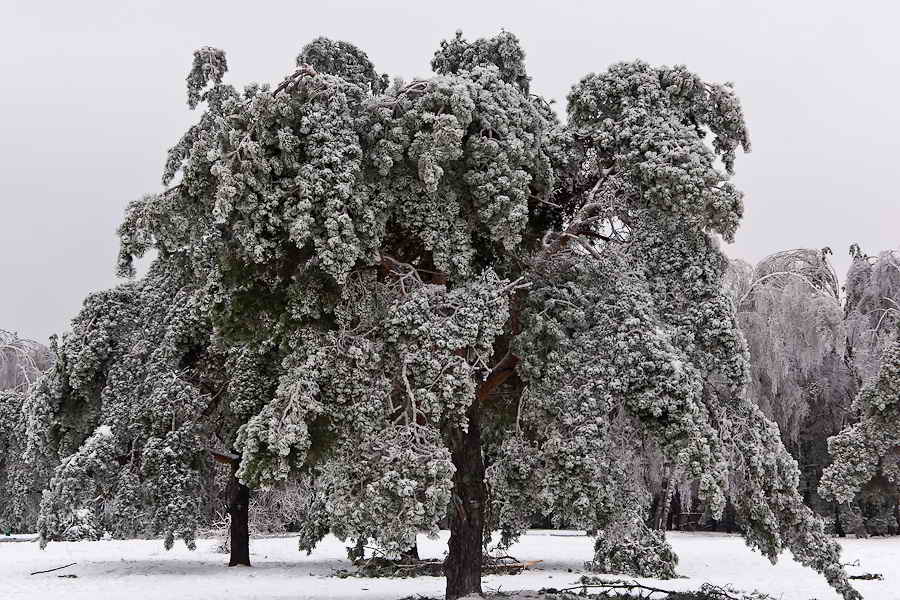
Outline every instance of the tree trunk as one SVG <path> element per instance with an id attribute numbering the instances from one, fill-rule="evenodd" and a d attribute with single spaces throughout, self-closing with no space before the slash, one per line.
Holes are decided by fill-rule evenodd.
<path id="1" fill-rule="evenodd" d="M 652 528 L 658 530 L 665 530 L 665 520 L 668 513 L 666 503 L 668 498 L 669 480 L 670 482 L 668 470 L 667 468 L 663 481 L 662 486 L 656 507 Z"/>
<path id="2" fill-rule="evenodd" d="M 835 532 L 840 538 L 846 537 L 842 521 L 841 508 L 839 503 L 835 502 L 834 505 Z"/>
<path id="3" fill-rule="evenodd" d="M 480 410 L 480 399 L 477 398 L 467 413 L 468 419 L 468 431 L 457 430 L 451 433 L 451 457 L 456 470 L 453 480 L 453 505 L 450 511 L 450 524 L 449 553 L 445 563 L 446 587 L 446 600 L 453 600 L 469 594 L 482 594 L 481 578 L 484 526 L 484 505 L 486 498 L 486 490 L 484 480 L 485 469 L 481 451 Z"/>
<path id="4" fill-rule="evenodd" d="M 900 526 L 900 498 L 895 499 L 894 512 L 895 520 Z M 900 533 L 900 528 L 892 532 L 893 535 Z"/>
<path id="5" fill-rule="evenodd" d="M 229 567 L 240 565 L 251 566 L 249 555 L 249 498 L 250 492 L 249 488 L 240 482 L 235 475 L 239 466 L 236 461 L 233 465 L 233 472 L 226 489 L 227 501 L 227 509 L 230 516 L 230 556 Z"/>
<path id="6" fill-rule="evenodd" d="M 676 480 L 677 474 L 675 469 L 667 468 L 667 472 L 663 490 L 664 492 L 661 509 L 659 515 L 659 519 L 656 525 L 657 530 L 666 531 L 670 526 L 669 522 L 671 507 L 676 486 Z"/>
<path id="7" fill-rule="evenodd" d="M 420 559 L 417 543 L 414 543 L 410 548 L 403 552 L 402 551 L 400 556 L 402 561 L 419 561 Z"/>

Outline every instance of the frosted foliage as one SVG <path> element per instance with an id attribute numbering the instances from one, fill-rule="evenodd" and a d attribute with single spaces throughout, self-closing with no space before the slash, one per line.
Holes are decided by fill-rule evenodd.
<path id="1" fill-rule="evenodd" d="M 823 523 L 803 502 L 797 491 L 799 472 L 796 462 L 783 447 L 777 427 L 763 415 L 759 409 L 749 401 L 741 400 L 733 407 L 727 425 L 727 434 L 731 444 L 733 470 L 732 477 L 735 492 L 732 496 L 740 521 L 746 524 L 745 541 L 752 547 L 757 549 L 774 562 L 784 549 L 789 549 L 797 561 L 818 571 L 844 598 L 860 598 L 859 593 L 850 586 L 846 573 L 840 563 L 840 546 L 825 533 Z"/>
<path id="2" fill-rule="evenodd" d="M 646 234 L 637 240 L 635 252 L 641 260 L 661 321 L 671 329 L 673 340 L 700 371 L 704 381 L 717 383 L 729 396 L 739 392 L 747 382 L 748 368 L 746 344 L 738 328 L 732 305 L 722 285 L 727 260 L 710 235 L 690 230 L 686 231 L 670 226 L 648 226 Z M 709 404 L 711 411 L 720 409 L 716 404 Z M 706 398 L 706 402 L 714 402 L 714 398 Z"/>
<path id="3" fill-rule="evenodd" d="M 740 105 L 730 86 L 708 84 L 681 66 L 655 68 L 639 62 L 614 64 L 606 73 L 589 75 L 574 86 L 568 97 L 568 111 L 571 124 L 579 134 L 587 136 L 604 165 L 635 188 L 634 198 L 662 211 L 693 220 L 699 227 L 708 227 L 731 241 L 743 212 L 742 195 L 715 166 L 715 159 L 720 157 L 728 172 L 732 171 L 737 147 L 749 148 L 749 140 Z M 713 150 L 703 142 L 707 131 L 713 135 Z"/>
<path id="4" fill-rule="evenodd" d="M 723 280 L 726 263 L 712 236 L 733 237 L 743 211 L 741 195 L 730 181 L 737 148 L 750 148 L 740 105 L 730 86 L 707 83 L 685 69 L 624 62 L 579 81 L 569 96 L 568 123 L 560 123 L 543 99 L 529 94 L 523 52 L 515 36 L 505 33 L 470 43 L 460 35 L 442 44 L 433 59 L 434 77 L 384 87 L 365 54 L 349 44 L 319 38 L 302 50 L 297 69 L 276 86 L 252 84 L 240 90 L 224 82 L 225 54 L 208 48 L 197 52 L 189 80 L 189 103 L 201 110 L 197 121 L 169 152 L 163 179 L 170 189 L 131 203 L 121 227 L 120 274 L 129 275 L 134 258 L 154 249 L 159 256 L 149 277 L 91 297 L 63 346 L 59 380 L 33 399 L 33 440 L 45 439 L 63 460 L 47 500 L 46 535 L 59 535 L 66 517 L 60 498 L 78 498 L 102 528 L 104 509 L 89 493 L 131 468 L 121 491 L 157 480 L 161 486 L 138 495 L 153 527 L 169 539 L 187 536 L 199 505 L 186 494 L 207 472 L 205 446 L 217 440 L 240 453 L 239 479 L 249 485 L 269 486 L 298 478 L 314 479 L 300 545 L 308 550 L 330 529 L 357 544 L 370 539 L 397 554 L 418 529 L 433 532 L 450 504 L 484 514 L 510 540 L 525 527 L 525 513 L 538 511 L 609 536 L 595 558 L 602 562 L 615 547 L 631 548 L 638 568 L 668 573 L 675 561 L 660 537 L 635 526 L 649 501 L 637 469 L 642 439 L 649 439 L 689 478 L 717 515 L 731 486 L 747 498 L 748 537 L 769 553 L 788 547 L 852 599 L 835 552 L 800 501 L 793 464 L 768 422 L 740 397 L 748 377 L 747 354 Z M 112 436 L 90 437 L 98 425 L 109 425 Z M 486 463 L 489 495 L 483 499 L 482 460 Z M 127 516 L 129 504 L 124 498 L 114 509 Z M 76 475 L 89 467 L 96 482 Z"/>
<path id="5" fill-rule="evenodd" d="M 470 275 L 476 243 L 486 239 L 510 248 L 519 242 L 528 215 L 529 183 L 550 179 L 549 166 L 540 146 L 544 122 L 526 95 L 502 80 L 495 66 L 478 67 L 455 76 L 416 82 L 373 99 L 372 87 L 354 75 L 365 55 L 320 38 L 300 55 L 304 65 L 278 88 L 251 86 L 240 94 L 222 85 L 200 120 L 170 153 L 167 181 L 180 166 L 183 176 L 181 186 L 168 194 L 146 198 L 140 211 L 147 216 L 133 219 L 123 238 L 122 270 L 126 273 L 131 255 L 145 252 L 144 238 L 151 234 L 173 252 L 177 246 L 168 240 L 181 238 L 180 252 L 187 252 L 187 239 L 216 244 L 230 262 L 258 265 L 261 277 L 277 277 L 276 265 L 314 253 L 316 270 L 342 283 L 355 265 L 377 263 L 387 221 L 395 221 L 432 254 L 434 266 L 453 274 Z M 186 222 L 167 214 L 192 214 L 198 204 L 206 208 L 206 216 Z M 229 230 L 228 240 L 207 231 L 210 227 Z M 200 72 L 216 72 L 216 64 Z"/>
<path id="6" fill-rule="evenodd" d="M 438 532 L 438 521 L 444 517 L 451 498 L 451 480 L 454 470 L 448 450 L 444 447 L 436 430 L 418 426 L 394 426 L 339 450 L 335 459 L 326 463 L 318 477 L 324 497 L 321 508 L 329 517 L 333 533 L 342 540 L 349 538 L 356 540 L 375 539 L 385 553 L 396 557 L 415 545 L 416 534 L 423 531 L 435 537 Z"/>
<path id="7" fill-rule="evenodd" d="M 41 489 L 45 481 L 41 473 L 37 473 L 23 460 L 24 444 L 22 433 L 25 428 L 26 416 L 23 410 L 26 397 L 29 391 L 40 379 L 42 371 L 51 367 L 54 360 L 52 352 L 43 345 L 31 340 L 20 338 L 17 334 L 0 329 L 0 490 L 7 491 L 0 496 L 0 533 L 14 531 L 33 531 Z"/>
<path id="8" fill-rule="evenodd" d="M 188 104 L 191 108 L 195 108 L 199 102 L 207 99 L 204 90 L 208 83 L 221 84 L 222 79 L 228 68 L 224 52 L 218 49 L 210 47 L 204 47 L 195 51 L 192 69 L 186 79 L 188 92 Z"/>
<path id="9" fill-rule="evenodd" d="M 877 376 L 879 372 L 881 357 L 887 345 L 896 338 L 897 326 L 900 322 L 900 251 L 885 251 L 875 258 L 859 254 L 855 255 L 847 275 L 845 308 L 848 333 L 848 344 L 852 349 L 854 363 L 863 379 L 867 381 Z"/>
<path id="10" fill-rule="evenodd" d="M 847 302 L 848 343 L 852 349 L 855 364 L 865 383 L 852 407 L 859 420 L 828 440 L 828 449 L 834 461 L 824 472 L 820 485 L 820 493 L 841 503 L 848 503 L 869 485 L 879 485 L 888 490 L 900 490 L 900 412 L 897 407 L 900 396 L 900 312 L 900 260 L 896 251 L 884 252 L 876 258 L 863 256 L 857 248 L 848 276 Z"/>
<path id="11" fill-rule="evenodd" d="M 358 85 L 370 88 L 372 92 L 379 93 L 387 87 L 387 76 L 379 76 L 365 53 L 347 42 L 331 40 L 327 38 L 320 37 L 307 44 L 297 58 L 297 66 L 308 65 L 318 72 L 335 75 Z"/>
<path id="12" fill-rule="evenodd" d="M 525 331 L 521 337 L 522 371 L 528 382 L 528 399 L 539 398 L 538 403 L 527 402 L 525 416 L 533 419 L 535 426 L 558 422 L 556 427 L 544 429 L 548 439 L 544 446 L 545 452 L 563 452 L 570 458 L 547 456 L 549 460 L 567 463 L 580 454 L 582 475 L 570 483 L 582 497 L 581 502 L 562 496 L 553 484 L 554 498 L 561 504 L 552 508 L 562 516 L 596 523 L 603 520 L 602 514 L 577 515 L 580 506 L 586 511 L 603 510 L 590 499 L 597 495 L 594 486 L 606 487 L 600 474 L 608 471 L 607 464 L 616 460 L 606 435 L 607 422 L 622 409 L 658 438 L 671 455 L 689 467 L 702 482 L 703 494 L 715 505 L 725 505 L 722 490 L 724 475 L 712 428 L 701 400 L 702 377 L 685 354 L 673 345 L 670 335 L 662 328 L 644 279 L 629 277 L 623 265 L 611 260 L 607 265 L 585 260 L 555 281 L 552 277 L 545 286 L 533 288 L 528 300 L 538 309 L 526 313 Z M 570 448 L 571 443 L 590 446 L 578 449 Z M 548 469 L 556 478 L 558 467 Z"/>
<path id="13" fill-rule="evenodd" d="M 853 369 L 843 360 L 846 350 L 846 331 L 842 308 L 833 297 L 819 294 L 803 279 L 794 279 L 782 285 L 772 285 L 766 282 L 754 287 L 751 296 L 740 307 L 739 320 L 750 349 L 753 374 L 747 391 L 759 407 L 778 424 L 786 440 L 797 443 L 803 423 L 813 403 L 823 403 L 840 410 L 855 386 Z"/>
<path id="14" fill-rule="evenodd" d="M 676 577 L 674 567 L 677 563 L 677 558 L 672 548 L 666 540 L 663 531 L 649 529 L 640 517 L 636 516 L 626 521 L 617 521 L 607 528 L 597 532 L 595 547 L 595 559 L 585 564 L 589 569 L 601 573 L 621 573 L 639 576 L 648 576 L 659 579 L 667 579 Z"/>
<path id="15" fill-rule="evenodd" d="M 829 450 L 835 462 L 824 471 L 819 491 L 839 502 L 850 502 L 866 483 L 877 477 L 882 477 L 889 486 L 900 491 L 900 342 L 895 341 L 886 347 L 881 360 L 881 366 L 878 376 L 865 385 L 854 403 L 854 409 L 859 412 L 860 420 L 829 440 Z"/>
<path id="16" fill-rule="evenodd" d="M 237 444 L 243 455 L 239 477 L 248 482 L 266 484 L 282 480 L 305 463 L 312 441 L 308 425 L 316 421 L 331 430 L 329 435 L 345 437 L 379 435 L 391 422 L 415 427 L 428 440 L 446 424 L 465 424 L 465 411 L 473 399 L 476 374 L 489 357 L 489 351 L 508 314 L 499 280 L 489 271 L 479 279 L 449 292 L 444 286 L 417 283 L 405 294 L 389 287 L 374 290 L 381 300 L 364 314 L 354 314 L 353 307 L 366 309 L 367 305 L 343 305 L 336 309 L 357 331 L 342 330 L 323 335 L 310 331 L 301 332 L 294 341 L 295 350 L 282 362 L 284 370 L 275 397 L 241 428 Z M 365 333 L 359 332 L 363 325 L 372 325 Z"/>
<path id="17" fill-rule="evenodd" d="M 530 80 L 525 69 L 525 54 L 516 36 L 508 32 L 503 32 L 495 37 L 468 42 L 463 36 L 462 31 L 457 31 L 456 36 L 450 41 L 442 41 L 439 49 L 435 54 L 431 62 L 432 69 L 438 74 L 456 74 L 479 66 L 492 65 L 497 67 L 503 80 L 508 83 L 516 84 L 526 93 L 528 93 Z"/>
<path id="18" fill-rule="evenodd" d="M 201 300 L 169 270 L 164 262 L 156 262 L 145 279 L 90 296 L 59 347 L 57 364 L 27 397 L 27 454 L 34 465 L 58 464 L 42 501 L 38 529 L 45 544 L 48 539 L 120 535 L 161 534 L 169 547 L 177 536 L 193 547 L 193 534 L 200 517 L 204 465 L 203 416 L 211 401 L 201 369 L 189 358 L 198 346 L 209 345 L 209 326 L 202 315 Z"/>
<path id="19" fill-rule="evenodd" d="M 7 491 L 0 499 L 0 533 L 13 531 L 21 532 L 33 530 L 36 511 L 36 499 L 39 495 L 39 486 L 36 490 L 28 466 L 21 458 L 24 450 L 20 432 L 24 430 L 24 417 L 22 411 L 25 395 L 24 391 L 7 391 L 0 391 L 0 488 Z"/>

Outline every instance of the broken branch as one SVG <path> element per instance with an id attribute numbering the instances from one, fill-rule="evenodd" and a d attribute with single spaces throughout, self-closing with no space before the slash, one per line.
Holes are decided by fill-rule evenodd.
<path id="1" fill-rule="evenodd" d="M 62 566 L 51 569 L 38 571 L 30 573 L 30 575 L 48 573 L 64 569 L 77 564 L 77 562 L 73 562 Z"/>

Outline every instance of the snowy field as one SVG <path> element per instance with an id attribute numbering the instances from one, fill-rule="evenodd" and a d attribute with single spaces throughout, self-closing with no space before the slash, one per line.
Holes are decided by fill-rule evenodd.
<path id="1" fill-rule="evenodd" d="M 252 568 L 225 568 L 226 556 L 215 552 L 213 540 L 199 540 L 197 552 L 189 552 L 181 543 L 167 553 L 158 540 L 142 540 L 52 543 L 42 552 L 34 542 L 1 543 L 10 538 L 0 538 L 0 598 L 7 600 L 32 599 L 98 600 L 263 599 L 351 598 L 396 600 L 409 595 L 443 596 L 443 578 L 389 579 L 333 578 L 334 570 L 350 568 L 343 545 L 333 537 L 326 538 L 310 556 L 297 551 L 295 539 L 282 537 L 253 540 L 251 550 Z M 822 600 L 838 598 L 817 574 L 785 557 L 775 566 L 748 550 L 738 535 L 675 532 L 668 535 L 680 558 L 678 572 L 686 578 L 654 583 L 666 589 L 697 589 L 703 582 L 730 584 L 747 591 L 757 589 L 786 600 Z M 583 561 L 591 557 L 592 540 L 575 532 L 531 531 L 509 553 L 521 560 L 543 560 L 535 569 L 513 576 L 485 576 L 484 591 L 508 591 L 573 586 L 582 572 Z M 900 537 L 842 540 L 845 562 L 859 561 L 859 567 L 850 567 L 850 574 L 883 573 L 884 581 L 855 581 L 866 600 L 900 600 Z M 446 546 L 446 531 L 439 540 L 419 539 L 422 557 L 441 557 Z M 52 573 L 29 575 L 33 571 L 53 568 L 74 562 L 78 564 Z M 58 575 L 77 575 L 73 578 L 63 578 Z"/>

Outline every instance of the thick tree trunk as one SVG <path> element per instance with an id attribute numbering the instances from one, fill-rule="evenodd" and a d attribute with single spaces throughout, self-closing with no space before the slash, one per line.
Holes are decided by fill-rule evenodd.
<path id="1" fill-rule="evenodd" d="M 467 432 L 457 430 L 452 433 L 451 448 L 452 460 L 456 469 L 453 481 L 453 505 L 450 511 L 450 525 L 449 554 L 445 563 L 446 587 L 446 600 L 453 600 L 471 593 L 482 594 L 481 577 L 484 525 L 484 504 L 486 500 L 486 490 L 484 480 L 485 469 L 481 452 L 480 409 L 480 399 L 476 399 L 467 414 L 469 420 Z"/>
<path id="2" fill-rule="evenodd" d="M 226 488 L 228 512 L 230 516 L 230 556 L 229 567 L 240 565 L 251 566 L 249 555 L 249 498 L 250 492 L 249 488 L 241 483 L 235 475 L 238 466 L 235 462 L 232 476 Z"/>

